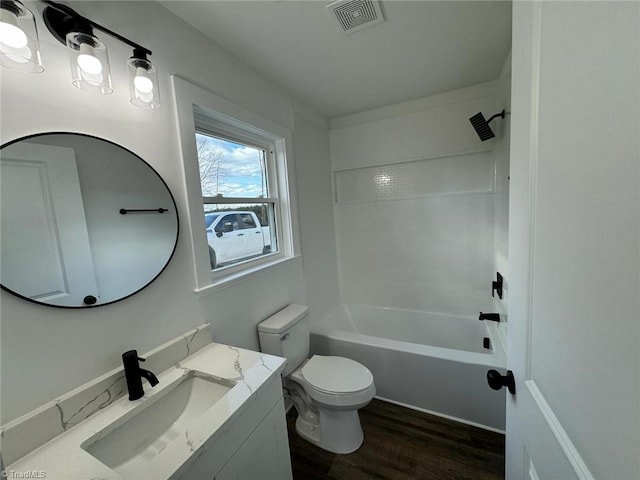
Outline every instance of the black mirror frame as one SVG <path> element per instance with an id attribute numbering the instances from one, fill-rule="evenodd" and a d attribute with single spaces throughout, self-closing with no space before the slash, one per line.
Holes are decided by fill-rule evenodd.
<path id="1" fill-rule="evenodd" d="M 127 148 L 113 141 L 93 135 L 77 132 L 51 131 L 31 134 L 21 137 L 15 139 L 0 145 L 0 151 L 5 148 L 15 143 L 37 137 L 41 137 L 47 135 L 73 135 L 85 137 L 108 143 L 125 151 L 142 162 L 163 184 L 172 202 L 176 218 L 176 235 L 172 250 L 166 262 L 156 275 L 143 286 L 127 295 L 108 302 L 96 304 L 89 304 L 74 306 L 50 304 L 31 299 L 14 291 L 0 283 L 0 289 L 22 299 L 34 304 L 45 307 L 52 307 L 73 310 L 95 308 L 113 304 L 129 298 L 143 290 L 153 283 L 166 269 L 173 257 L 177 248 L 180 235 L 180 220 L 176 202 L 174 196 L 166 182 L 158 172 L 144 159 Z"/>

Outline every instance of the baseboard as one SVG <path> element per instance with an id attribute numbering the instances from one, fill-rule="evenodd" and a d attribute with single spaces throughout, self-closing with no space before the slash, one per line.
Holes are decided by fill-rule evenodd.
<path id="1" fill-rule="evenodd" d="M 479 428 L 504 435 L 505 431 L 481 424 L 456 417 L 425 409 L 379 396 L 375 396 L 376 399 L 424 413 L 425 413 L 443 418 L 460 423 Z"/>

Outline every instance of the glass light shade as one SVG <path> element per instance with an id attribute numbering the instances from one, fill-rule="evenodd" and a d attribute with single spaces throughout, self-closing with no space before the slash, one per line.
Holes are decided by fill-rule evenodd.
<path id="1" fill-rule="evenodd" d="M 96 93 L 105 94 L 109 94 L 113 92 L 111 81 L 110 68 L 106 46 L 96 37 L 87 33 L 71 32 L 66 37 L 66 41 L 70 57 L 70 65 L 73 85 L 83 90 Z"/>
<path id="2" fill-rule="evenodd" d="M 142 108 L 155 109 L 160 107 L 160 100 L 159 87 L 156 67 L 151 62 L 146 59 L 133 57 L 126 60 L 129 79 L 130 95 L 130 100 L 132 104 Z"/>
<path id="3" fill-rule="evenodd" d="M 9 2 L 3 2 L 0 11 L 0 66 L 29 73 L 39 73 L 45 70 L 41 61 L 36 23 L 33 14 L 17 0 Z"/>

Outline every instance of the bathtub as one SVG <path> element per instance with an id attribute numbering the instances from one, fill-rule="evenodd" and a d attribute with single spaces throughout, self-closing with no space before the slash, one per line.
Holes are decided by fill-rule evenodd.
<path id="1" fill-rule="evenodd" d="M 356 305 L 341 305 L 311 330 L 311 353 L 342 356 L 353 359 L 367 366 L 373 374 L 377 392 L 376 398 L 502 433 L 505 423 L 505 389 L 495 391 L 489 388 L 486 379 L 486 371 L 493 368 L 505 374 L 506 358 L 497 323 L 489 321 L 409 310 Z"/>

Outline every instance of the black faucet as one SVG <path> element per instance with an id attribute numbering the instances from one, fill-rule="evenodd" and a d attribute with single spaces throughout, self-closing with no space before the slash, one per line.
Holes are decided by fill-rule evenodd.
<path id="1" fill-rule="evenodd" d="M 152 387 L 158 384 L 158 378 L 151 372 L 139 367 L 139 361 L 145 361 L 145 359 L 138 357 L 137 350 L 130 350 L 122 354 L 124 369 L 129 396 L 130 401 L 136 400 L 142 397 L 144 394 L 142 383 L 142 376 L 148 380 Z"/>
<path id="2" fill-rule="evenodd" d="M 497 313 L 486 313 L 480 312 L 479 319 L 480 320 L 489 320 L 491 321 L 500 322 L 500 315 Z"/>

